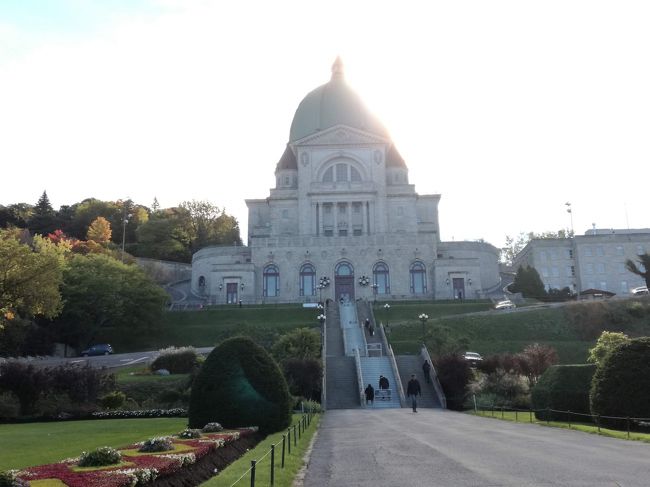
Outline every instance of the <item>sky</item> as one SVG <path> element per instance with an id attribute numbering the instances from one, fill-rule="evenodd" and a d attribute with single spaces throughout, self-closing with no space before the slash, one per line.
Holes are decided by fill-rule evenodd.
<path id="1" fill-rule="evenodd" d="M 484 240 L 501 247 L 507 235 L 571 228 L 579 235 L 594 225 L 598 228 L 650 228 L 650 214 L 647 210 L 650 139 L 650 1 L 513 1 L 413 2 L 329 0 L 325 2 L 156 0 L 0 0 L 0 204 L 35 203 L 45 189 L 55 208 L 91 197 L 107 200 L 127 199 L 150 206 L 156 197 L 163 208 L 191 199 L 208 200 L 237 217 L 245 239 L 247 223 L 246 198 L 265 198 L 274 183 L 274 168 L 287 143 L 292 116 L 303 96 L 329 79 L 332 62 L 340 55 L 345 65 L 346 79 L 389 130 L 409 169 L 409 177 L 419 194 L 442 194 L 439 212 L 442 240 Z"/>

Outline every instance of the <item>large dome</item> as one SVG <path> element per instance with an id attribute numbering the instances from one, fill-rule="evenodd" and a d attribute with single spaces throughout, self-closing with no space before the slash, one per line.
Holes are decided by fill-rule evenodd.
<path id="1" fill-rule="evenodd" d="M 389 138 L 388 132 L 378 119 L 370 113 L 356 93 L 352 91 L 345 81 L 343 73 L 343 64 L 338 57 L 332 67 L 332 76 L 330 81 L 307 94 L 298 106 L 291 125 L 289 142 L 294 142 L 305 137 L 339 124 L 346 125 Z"/>

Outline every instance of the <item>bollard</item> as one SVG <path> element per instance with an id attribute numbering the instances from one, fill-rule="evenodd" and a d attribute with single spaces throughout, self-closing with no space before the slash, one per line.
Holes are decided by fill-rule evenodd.
<path id="1" fill-rule="evenodd" d="M 288 454 L 291 454 L 291 428 L 288 428 Z"/>
<path id="2" fill-rule="evenodd" d="M 518 411 L 519 410 L 515 409 L 515 422 L 518 422 Z"/>
<path id="3" fill-rule="evenodd" d="M 285 464 L 285 452 L 286 436 L 287 435 L 283 434 L 282 439 L 282 449 L 281 462 L 281 466 L 284 470 Z"/>
<path id="4" fill-rule="evenodd" d="M 627 439 L 631 438 L 630 437 L 630 417 L 628 417 L 626 418 L 627 434 Z"/>
<path id="5" fill-rule="evenodd" d="M 502 405 L 501 410 L 502 415 L 501 413 L 501 416 L 503 420 L 504 418 L 504 408 Z"/>
<path id="6" fill-rule="evenodd" d="M 533 411 L 531 407 L 529 413 L 530 422 L 532 425 L 533 421 Z"/>
<path id="7" fill-rule="evenodd" d="M 571 419 L 569 418 L 571 418 L 570 414 L 571 416 L 571 411 L 569 411 L 571 410 L 567 411 L 567 420 L 569 428 L 571 428 Z"/>
<path id="8" fill-rule="evenodd" d="M 275 460 L 275 444 L 271 444 L 271 464 L 270 481 L 270 485 L 273 486 L 274 484 L 274 480 Z"/>
<path id="9" fill-rule="evenodd" d="M 251 484 L 250 482 L 251 487 L 254 487 L 255 485 L 255 478 L 256 462 L 257 464 L 256 460 L 252 460 L 251 463 Z"/>

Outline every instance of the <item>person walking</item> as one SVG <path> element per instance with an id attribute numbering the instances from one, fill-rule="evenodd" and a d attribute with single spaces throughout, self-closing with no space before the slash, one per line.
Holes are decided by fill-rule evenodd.
<path id="1" fill-rule="evenodd" d="M 412 402 L 412 408 L 414 413 L 417 413 L 417 396 L 421 394 L 421 388 L 419 382 L 416 378 L 415 374 L 412 374 L 407 386 L 407 397 L 410 397 Z"/>
<path id="2" fill-rule="evenodd" d="M 431 368 L 431 364 L 427 361 L 429 360 L 425 360 L 423 366 L 422 364 L 422 368 L 424 375 L 426 383 L 429 384 L 431 381 L 430 374 Z"/>
<path id="3" fill-rule="evenodd" d="M 375 392 L 373 386 L 369 383 L 365 390 L 366 404 L 370 403 L 372 405 L 374 402 L 374 398 Z"/>

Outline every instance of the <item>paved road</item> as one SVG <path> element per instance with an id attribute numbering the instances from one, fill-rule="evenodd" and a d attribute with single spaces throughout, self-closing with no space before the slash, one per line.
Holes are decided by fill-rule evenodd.
<path id="1" fill-rule="evenodd" d="M 550 487 L 638 487 L 650 485 L 650 444 L 613 439 L 579 432 L 526 424 L 520 424 L 440 410 L 420 410 L 416 415 L 407 409 L 392 410 L 331 410 L 324 416 L 305 477 L 304 487 L 341 487 L 345 486 L 392 487 Z"/>

